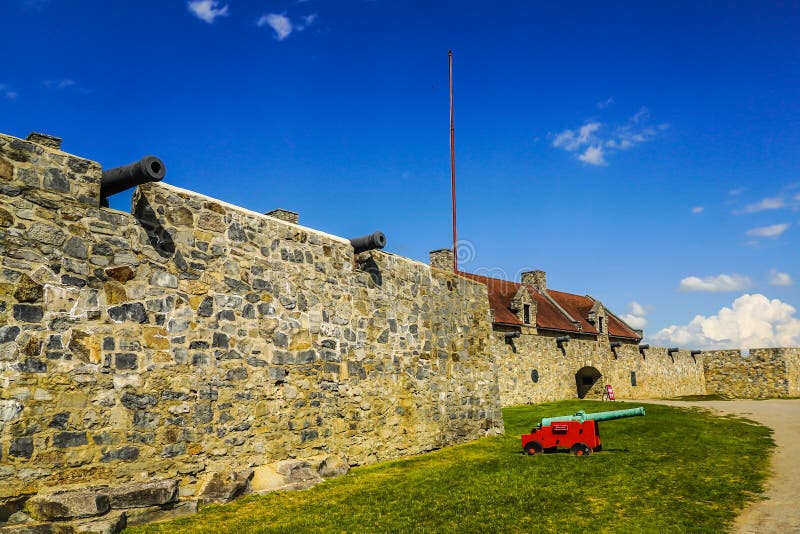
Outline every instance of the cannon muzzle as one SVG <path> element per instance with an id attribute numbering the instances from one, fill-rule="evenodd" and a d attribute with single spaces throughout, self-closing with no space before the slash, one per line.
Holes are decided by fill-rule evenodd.
<path id="1" fill-rule="evenodd" d="M 165 166 L 162 160 L 154 156 L 145 156 L 141 160 L 122 166 L 103 171 L 101 185 L 101 201 L 105 201 L 109 196 L 148 182 L 154 182 L 162 180 L 165 176 L 166 170 Z"/>
<path id="2" fill-rule="evenodd" d="M 606 421 L 637 416 L 645 416 L 645 411 L 644 407 L 630 409 L 593 413 L 588 414 L 582 411 L 580 411 L 573 415 L 544 418 L 541 421 L 540 426 L 549 426 L 552 422 L 567 421 L 578 421 L 582 422 L 587 420 L 600 421 Z"/>
<path id="3" fill-rule="evenodd" d="M 378 231 L 368 235 L 350 239 L 350 242 L 353 247 L 355 254 L 371 250 L 384 248 L 386 244 L 386 237 L 382 232 Z"/>

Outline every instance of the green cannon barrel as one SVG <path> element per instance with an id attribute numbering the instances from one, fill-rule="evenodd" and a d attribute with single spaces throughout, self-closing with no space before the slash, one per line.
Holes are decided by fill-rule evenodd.
<path id="1" fill-rule="evenodd" d="M 588 414 L 583 411 L 580 411 L 573 415 L 563 416 L 559 416 L 548 418 L 543 418 L 540 423 L 540 426 L 550 426 L 553 422 L 566 421 L 583 421 L 587 420 L 602 421 L 606 421 L 637 416 L 645 416 L 645 411 L 644 407 L 637 408 L 604 412 L 592 413 Z"/>

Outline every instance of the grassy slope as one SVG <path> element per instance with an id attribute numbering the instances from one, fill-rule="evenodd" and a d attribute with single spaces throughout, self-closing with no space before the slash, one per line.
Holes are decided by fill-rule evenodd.
<path id="1" fill-rule="evenodd" d="M 506 435 L 459 445 L 424 455 L 353 469 L 348 476 L 328 481 L 308 491 L 275 493 L 249 497 L 228 505 L 206 507 L 196 516 L 178 521 L 141 527 L 132 532 L 446 532 L 523 532 L 719 532 L 729 525 L 744 503 L 758 493 L 767 474 L 768 457 L 773 445 L 769 429 L 730 417 L 712 417 L 702 412 L 647 404 L 647 416 L 601 423 L 604 451 L 581 459 L 560 453 L 528 458 L 520 453 L 519 437 L 543 416 L 564 415 L 583 409 L 590 412 L 635 407 L 631 404 L 582 401 L 565 401 L 504 409 Z"/>

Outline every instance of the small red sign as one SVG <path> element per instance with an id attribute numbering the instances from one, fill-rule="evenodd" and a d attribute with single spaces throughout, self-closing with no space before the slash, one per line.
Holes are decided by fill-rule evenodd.
<path id="1" fill-rule="evenodd" d="M 615 397 L 613 389 L 611 385 L 606 385 L 605 387 L 606 391 L 604 397 L 611 401 L 615 401 Z"/>

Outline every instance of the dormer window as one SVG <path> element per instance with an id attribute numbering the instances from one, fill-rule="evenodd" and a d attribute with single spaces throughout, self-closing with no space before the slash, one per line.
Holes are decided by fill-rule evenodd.
<path id="1" fill-rule="evenodd" d="M 530 324 L 530 305 L 528 304 L 524 304 L 523 307 L 523 320 L 524 324 Z"/>

